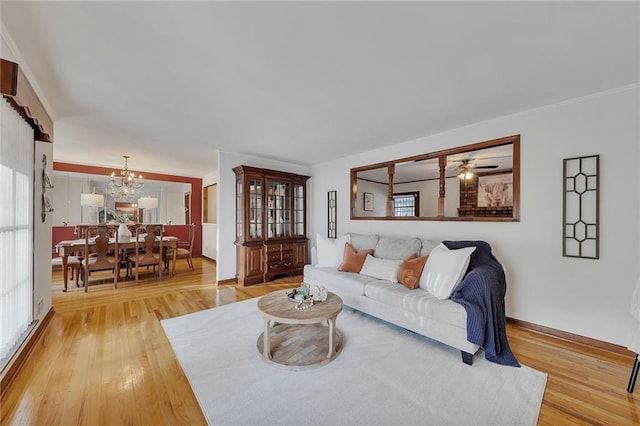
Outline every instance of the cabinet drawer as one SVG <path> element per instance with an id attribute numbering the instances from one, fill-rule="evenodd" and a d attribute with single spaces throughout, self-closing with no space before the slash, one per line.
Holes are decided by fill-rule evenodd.
<path id="1" fill-rule="evenodd" d="M 267 245 L 266 248 L 267 253 L 278 252 L 282 251 L 281 250 L 281 244 L 275 244 L 271 245 Z"/>
<path id="2" fill-rule="evenodd" d="M 282 269 L 282 265 L 281 262 L 272 262 L 267 264 L 267 270 L 269 271 L 273 271 L 277 270 Z"/>
<path id="3" fill-rule="evenodd" d="M 293 265 L 293 261 L 291 260 L 284 260 L 286 261 L 272 262 L 268 263 L 267 265 L 267 269 L 269 272 L 273 271 L 282 270 L 286 270 L 290 269 Z"/>
<path id="4" fill-rule="evenodd" d="M 282 260 L 286 260 L 293 259 L 294 255 L 294 252 L 292 251 L 283 251 L 282 254 Z"/>
<path id="5" fill-rule="evenodd" d="M 281 259 L 281 253 L 279 252 L 269 252 L 271 253 L 267 253 L 267 262 L 271 262 L 280 261 Z"/>
<path id="6" fill-rule="evenodd" d="M 284 253 L 284 251 L 290 251 L 294 249 L 294 245 L 292 244 L 283 244 L 281 245 L 281 249 Z"/>

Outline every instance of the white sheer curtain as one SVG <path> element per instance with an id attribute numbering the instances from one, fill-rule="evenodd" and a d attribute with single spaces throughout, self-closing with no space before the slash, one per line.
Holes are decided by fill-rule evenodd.
<path id="1" fill-rule="evenodd" d="M 32 129 L 5 98 L 0 98 L 0 285 L 0 370 L 4 367 L 19 344 L 23 341 L 33 321 L 33 224 L 34 134 Z"/>

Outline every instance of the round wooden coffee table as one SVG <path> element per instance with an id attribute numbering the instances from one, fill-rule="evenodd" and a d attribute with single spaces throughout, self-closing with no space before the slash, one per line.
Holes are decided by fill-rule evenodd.
<path id="1" fill-rule="evenodd" d="M 286 295 L 292 290 L 279 290 L 262 297 L 258 302 L 257 306 L 263 315 L 265 323 L 264 332 L 258 337 L 257 348 L 264 360 L 272 364 L 294 370 L 313 368 L 321 366 L 335 359 L 342 350 L 342 337 L 335 325 L 337 316 L 342 310 L 343 304 L 341 298 L 330 291 L 325 302 L 318 302 L 307 309 L 301 310 L 296 308 L 297 303 L 290 301 Z"/>

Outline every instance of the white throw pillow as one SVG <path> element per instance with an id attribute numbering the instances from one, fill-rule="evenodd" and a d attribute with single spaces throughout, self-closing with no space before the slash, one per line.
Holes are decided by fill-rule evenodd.
<path id="1" fill-rule="evenodd" d="M 470 261 L 470 257 L 476 247 L 470 247 L 454 250 L 449 250 L 444 244 L 440 244 L 430 252 L 430 254 L 420 279 L 419 287 L 428 291 L 441 300 L 450 298 L 451 294 L 456 287 L 462 280 Z"/>
<path id="2" fill-rule="evenodd" d="M 365 275 L 384 280 L 387 280 L 396 283 L 398 282 L 398 274 L 402 265 L 405 260 L 383 259 L 374 257 L 368 254 L 360 272 L 361 275 Z"/>
<path id="3" fill-rule="evenodd" d="M 346 243 L 350 242 L 350 238 L 348 234 L 346 234 L 336 239 L 328 239 L 323 237 L 318 233 L 316 237 L 317 259 L 316 267 L 330 267 L 337 268 L 342 263 L 344 255 L 344 248 Z"/>

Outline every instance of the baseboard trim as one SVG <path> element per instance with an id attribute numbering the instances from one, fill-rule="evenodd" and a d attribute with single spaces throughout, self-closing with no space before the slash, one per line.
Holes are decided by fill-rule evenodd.
<path id="1" fill-rule="evenodd" d="M 226 279 L 217 281 L 217 284 L 220 285 L 228 285 L 237 284 L 237 282 L 236 278 L 228 278 L 230 279 Z"/>
<path id="2" fill-rule="evenodd" d="M 8 368 L 6 373 L 0 381 L 0 399 L 3 399 L 5 393 L 23 366 L 26 360 L 39 341 L 41 337 L 55 313 L 53 307 L 51 307 L 41 322 L 41 323 L 35 330 L 31 336 L 26 341 L 22 350 L 18 354 L 16 359 Z"/>
<path id="3" fill-rule="evenodd" d="M 507 322 L 518 326 L 527 329 L 549 335 L 570 341 L 605 350 L 615 353 L 627 356 L 635 357 L 637 355 L 625 347 L 596 339 L 591 338 L 563 331 L 529 322 L 508 317 L 506 317 Z"/>

